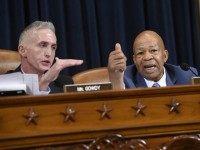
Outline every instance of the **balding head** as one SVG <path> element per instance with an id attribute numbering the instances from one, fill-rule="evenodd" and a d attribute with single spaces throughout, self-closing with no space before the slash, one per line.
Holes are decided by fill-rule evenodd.
<path id="1" fill-rule="evenodd" d="M 160 35 L 159 35 L 155 32 L 150 30 L 146 30 L 144 31 L 137 35 L 137 36 L 134 41 L 133 46 L 133 52 L 134 50 L 136 45 L 140 44 L 144 41 L 156 41 L 161 48 L 165 49 L 164 43 Z"/>
<path id="2" fill-rule="evenodd" d="M 148 30 L 141 32 L 135 39 L 135 40 L 133 44 L 133 50 L 134 54 L 133 56 L 133 60 L 136 66 L 139 73 L 145 78 L 149 80 L 158 81 L 160 80 L 164 73 L 164 63 L 167 61 L 168 57 L 168 51 L 166 50 L 165 49 L 164 43 L 162 39 L 156 32 Z"/>

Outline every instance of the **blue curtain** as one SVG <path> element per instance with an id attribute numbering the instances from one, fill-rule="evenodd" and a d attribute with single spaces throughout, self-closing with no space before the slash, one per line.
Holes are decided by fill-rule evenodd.
<path id="1" fill-rule="evenodd" d="M 170 55 L 168 62 L 174 64 L 178 64 L 185 62 L 195 67 L 199 68 L 200 64 L 200 27 L 198 1 L 196 0 L 0 0 L 0 16 L 1 20 L 0 25 L 0 48 L 17 50 L 18 39 L 21 32 L 25 26 L 36 20 L 47 20 L 53 22 L 56 28 L 56 32 L 58 39 L 58 45 L 57 56 L 61 58 L 72 58 L 83 59 L 85 63 L 81 66 L 77 67 L 72 67 L 64 71 L 72 75 L 78 72 L 91 68 L 107 66 L 107 61 L 109 53 L 113 50 L 115 42 L 120 42 L 124 52 L 128 59 L 127 64 L 132 64 L 132 43 L 135 36 L 141 31 L 145 29 L 151 29 L 157 31 L 163 38 Z"/>

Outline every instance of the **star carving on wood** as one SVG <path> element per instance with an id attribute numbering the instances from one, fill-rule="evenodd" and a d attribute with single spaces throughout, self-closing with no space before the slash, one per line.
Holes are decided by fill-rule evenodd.
<path id="1" fill-rule="evenodd" d="M 180 113 L 179 108 L 181 104 L 181 103 L 175 101 L 175 99 L 172 99 L 171 103 L 170 104 L 166 104 L 166 105 L 169 109 L 169 113 L 175 112 L 176 114 Z"/>
<path id="2" fill-rule="evenodd" d="M 144 116 L 145 116 L 144 110 L 148 107 L 147 106 L 142 104 L 140 100 L 138 100 L 136 106 L 132 106 L 131 108 L 132 108 L 136 111 L 135 116 L 136 117 L 140 114 Z"/>
<path id="3" fill-rule="evenodd" d="M 33 110 L 35 109 L 31 108 L 28 110 L 28 114 L 22 116 L 27 119 L 26 124 L 26 125 L 30 125 L 32 123 L 36 125 L 37 125 L 37 118 L 40 116 Z"/>
<path id="4" fill-rule="evenodd" d="M 101 109 L 99 109 L 95 110 L 101 114 L 100 119 L 105 119 L 103 118 L 111 119 L 111 118 L 109 114 L 112 110 L 113 109 L 108 108 L 106 104 L 103 104 Z"/>
<path id="5" fill-rule="evenodd" d="M 69 107 L 66 107 L 65 111 L 60 113 L 60 114 L 64 116 L 64 121 L 63 122 L 65 123 L 70 121 L 75 122 L 75 116 L 76 112 L 75 109 L 71 108 L 73 107 L 67 106 Z"/>

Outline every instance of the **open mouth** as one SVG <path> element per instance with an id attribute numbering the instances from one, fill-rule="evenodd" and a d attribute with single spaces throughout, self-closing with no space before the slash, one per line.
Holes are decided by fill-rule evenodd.
<path id="1" fill-rule="evenodd" d="M 145 71 L 151 73 L 151 72 L 155 71 L 156 67 L 156 65 L 150 64 L 146 65 L 144 65 L 144 67 Z"/>
<path id="2" fill-rule="evenodd" d="M 42 65 L 47 66 L 48 66 L 52 63 L 49 62 L 51 61 L 46 60 L 42 61 Z"/>

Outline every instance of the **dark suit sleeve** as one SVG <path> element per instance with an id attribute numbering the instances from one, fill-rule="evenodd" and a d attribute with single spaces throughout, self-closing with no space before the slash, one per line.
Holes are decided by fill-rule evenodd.
<path id="1" fill-rule="evenodd" d="M 74 84 L 74 83 L 73 79 L 69 76 L 61 74 L 60 74 L 57 79 L 53 82 L 51 83 L 49 87 L 50 87 L 51 91 L 50 93 L 59 93 L 63 92 L 63 86 L 65 85 Z"/>

